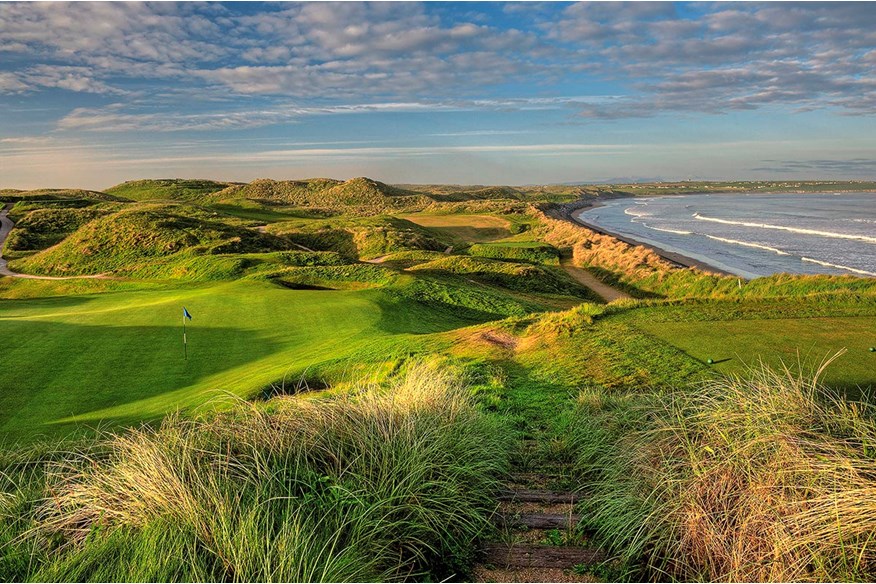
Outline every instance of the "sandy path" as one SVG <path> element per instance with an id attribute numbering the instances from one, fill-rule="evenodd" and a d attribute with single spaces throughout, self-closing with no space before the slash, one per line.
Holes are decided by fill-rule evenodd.
<path id="1" fill-rule="evenodd" d="M 560 264 L 566 272 L 574 279 L 600 296 L 607 302 L 609 302 L 620 299 L 630 299 L 630 295 L 606 284 L 584 269 L 577 267 L 572 264 L 570 259 L 563 259 Z"/>
<path id="2" fill-rule="evenodd" d="M 10 270 L 7 265 L 7 260 L 2 258 L 2 249 L 6 239 L 14 226 L 13 222 L 8 217 L 8 213 L 12 206 L 7 204 L 0 212 L 0 276 L 4 276 L 27 279 L 51 280 L 90 279 L 103 279 L 108 278 L 106 274 L 61 277 L 55 276 L 43 276 L 17 273 Z"/>

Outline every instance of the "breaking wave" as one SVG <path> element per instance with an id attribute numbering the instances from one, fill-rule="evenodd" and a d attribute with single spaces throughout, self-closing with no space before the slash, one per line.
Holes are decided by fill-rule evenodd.
<path id="1" fill-rule="evenodd" d="M 806 257 L 801 257 L 802 261 L 818 264 L 827 267 L 844 270 L 861 275 L 876 277 L 876 273 L 841 265 Z"/>
<path id="2" fill-rule="evenodd" d="M 706 236 L 710 239 L 727 243 L 760 249 L 776 253 L 776 254 L 785 256 L 792 255 L 777 248 L 764 245 L 715 236 L 706 234 Z"/>
<path id="3" fill-rule="evenodd" d="M 790 227 L 778 225 L 740 221 L 735 221 L 704 216 L 694 212 L 693 217 L 699 220 L 731 225 L 765 229 L 780 230 L 798 234 L 813 235 L 824 237 L 862 241 L 869 243 L 876 244 L 876 237 L 852 234 L 841 233 L 802 228 Z"/>

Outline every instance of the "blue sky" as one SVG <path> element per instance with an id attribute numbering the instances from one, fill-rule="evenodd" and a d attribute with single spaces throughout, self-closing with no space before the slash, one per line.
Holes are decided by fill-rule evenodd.
<path id="1" fill-rule="evenodd" d="M 523 184 L 634 179 L 876 178 L 876 3 L 447 3 L 0 3 L 0 189 L 73 186 L 100 188 L 135 178 L 204 177 L 233 180 L 368 176 L 389 182 Z"/>

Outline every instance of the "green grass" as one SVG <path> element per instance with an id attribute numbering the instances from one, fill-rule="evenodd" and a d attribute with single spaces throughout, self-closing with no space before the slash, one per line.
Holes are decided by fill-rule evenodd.
<path id="1" fill-rule="evenodd" d="M 658 340 L 678 348 L 701 363 L 713 360 L 709 368 L 718 373 L 736 374 L 762 362 L 776 369 L 783 364 L 793 367 L 817 365 L 821 360 L 842 350 L 848 350 L 826 373 L 823 382 L 857 396 L 856 388 L 876 387 L 876 354 L 869 351 L 876 343 L 876 299 L 868 295 L 827 293 L 800 298 L 773 298 L 671 302 L 640 302 L 637 309 L 622 311 L 609 319 L 629 324 Z"/>
<path id="2" fill-rule="evenodd" d="M 210 194 L 228 187 L 230 183 L 226 183 L 209 180 L 169 179 L 148 179 L 126 182 L 107 189 L 106 193 L 126 199 L 138 201 L 157 200 L 197 201 Z"/>
<path id="3" fill-rule="evenodd" d="M 29 212 L 21 218 L 15 220 L 15 227 L 6 240 L 4 249 L 15 251 L 32 251 L 44 249 L 58 243 L 82 226 L 102 214 L 100 210 L 89 208 L 80 209 L 76 208 L 46 208 L 33 210 Z"/>
<path id="4" fill-rule="evenodd" d="M 444 364 L 413 363 L 383 387 L 360 379 L 353 392 L 328 396 L 278 397 L 262 405 L 237 404 L 234 410 L 193 420 L 168 419 L 157 429 L 140 429 L 30 459 L 0 454 L 0 575 L 9 580 L 64 581 L 435 581 L 464 578 L 474 559 L 472 542 L 489 530 L 498 478 L 507 469 L 508 435 L 496 419 L 479 412 L 458 372 Z"/>
<path id="5" fill-rule="evenodd" d="M 456 214 L 417 214 L 404 216 L 403 218 L 438 233 L 446 238 L 455 239 L 468 244 L 491 241 L 508 237 L 512 234 L 510 230 L 512 224 L 503 218 L 485 214 L 476 215 Z"/>
<path id="6" fill-rule="evenodd" d="M 585 524 L 628 565 L 638 568 L 633 577 L 638 581 L 676 579 L 684 581 L 872 581 L 876 568 L 873 541 L 874 517 L 871 494 L 876 490 L 873 446 L 876 435 L 871 405 L 849 402 L 816 382 L 817 376 L 780 373 L 761 368 L 730 379 L 716 379 L 691 387 L 680 387 L 662 395 L 634 391 L 611 394 L 593 387 L 581 392 L 571 433 L 582 484 L 586 484 L 589 495 L 581 504 Z"/>
<path id="7" fill-rule="evenodd" d="M 552 245 L 536 241 L 501 241 L 503 242 L 482 243 L 473 245 L 467 250 L 470 255 L 488 258 L 555 265 L 559 265 L 559 251 Z"/>
<path id="8" fill-rule="evenodd" d="M 359 177 L 346 181 L 319 178 L 295 181 L 276 181 L 268 179 L 260 179 L 244 185 L 233 185 L 210 196 L 208 200 L 214 203 L 236 205 L 246 201 L 264 204 L 319 208 L 347 212 L 358 215 L 373 215 L 386 213 L 392 211 L 416 211 L 432 202 L 431 198 L 363 177 Z"/>
<path id="9" fill-rule="evenodd" d="M 159 290 L 0 301 L 0 320 L 4 333 L 0 339 L 0 352 L 6 365 L 0 371 L 0 431 L 7 440 L 30 439 L 42 433 L 55 434 L 69 432 L 76 423 L 127 423 L 156 418 L 179 408 L 201 406 L 224 391 L 248 397 L 288 375 L 294 377 L 310 366 L 345 359 L 362 349 L 393 351 L 396 344 L 413 343 L 418 335 L 454 328 L 472 322 L 453 315 L 449 310 L 381 290 L 347 291 L 288 290 L 268 282 L 242 281 L 231 283 Z M 195 316 L 188 326 L 189 360 L 183 361 L 181 318 L 183 305 Z"/>
<path id="10" fill-rule="evenodd" d="M 567 276 L 565 272 L 557 268 L 526 263 L 518 263 L 464 256 L 444 256 L 418 265 L 408 270 L 415 273 L 424 272 L 439 274 L 446 273 L 469 276 L 488 283 L 497 285 L 507 289 L 522 292 L 556 294 L 591 299 L 597 299 L 590 290 L 581 286 Z"/>
<path id="11" fill-rule="evenodd" d="M 24 259 L 13 262 L 11 268 L 25 273 L 70 275 L 115 272 L 135 273 L 145 268 L 151 268 L 156 259 L 173 256 L 190 258 L 197 255 L 271 251 L 291 248 L 290 244 L 274 236 L 217 221 L 209 214 L 194 208 L 174 205 L 143 205 L 130 207 L 93 220 L 83 225 L 56 246 Z"/>
<path id="12" fill-rule="evenodd" d="M 297 220 L 274 223 L 268 227 L 268 233 L 279 235 L 297 244 L 315 250 L 334 251 L 353 259 L 370 259 L 402 251 L 444 251 L 450 244 L 426 229 L 408 220 L 388 216 L 353 217 L 343 216 L 321 220 Z"/>

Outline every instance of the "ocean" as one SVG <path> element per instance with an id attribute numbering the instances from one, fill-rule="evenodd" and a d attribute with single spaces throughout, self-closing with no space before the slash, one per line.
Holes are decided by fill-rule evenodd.
<path id="1" fill-rule="evenodd" d="M 747 279 L 779 273 L 822 274 L 850 274 L 876 278 L 876 193 L 759 194 L 682 195 L 608 200 L 602 206 L 581 210 L 574 216 L 605 230 L 696 259 Z"/>

